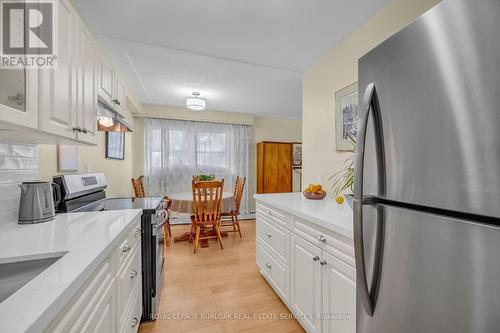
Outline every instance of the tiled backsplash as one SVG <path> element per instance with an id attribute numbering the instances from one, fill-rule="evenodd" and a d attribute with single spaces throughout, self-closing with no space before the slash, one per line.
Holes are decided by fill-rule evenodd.
<path id="1" fill-rule="evenodd" d="M 20 191 L 19 184 L 24 181 L 29 181 L 36 180 L 38 176 L 37 149 L 37 145 L 24 145 L 4 143 L 0 142 L 0 224 L 17 221 L 18 213 Z"/>

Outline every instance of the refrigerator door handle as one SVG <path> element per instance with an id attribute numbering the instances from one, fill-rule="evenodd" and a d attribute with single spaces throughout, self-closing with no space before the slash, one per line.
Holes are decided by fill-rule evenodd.
<path id="1" fill-rule="evenodd" d="M 356 271 L 358 296 L 367 314 L 373 316 L 380 276 L 383 235 L 383 207 L 377 207 L 376 240 L 375 253 L 372 283 L 371 288 L 368 287 L 365 259 L 363 235 L 363 204 L 374 205 L 373 198 L 365 198 L 363 194 L 363 183 L 364 157 L 367 126 L 370 115 L 373 111 L 373 117 L 377 165 L 377 175 L 378 185 L 377 196 L 384 197 L 386 189 L 385 158 L 382 124 L 382 119 L 379 102 L 376 89 L 374 83 L 370 83 L 366 89 L 363 100 L 363 105 L 366 109 L 360 124 L 360 130 L 358 134 L 356 148 L 355 173 L 354 204 L 353 210 L 354 216 L 354 239 Z"/>

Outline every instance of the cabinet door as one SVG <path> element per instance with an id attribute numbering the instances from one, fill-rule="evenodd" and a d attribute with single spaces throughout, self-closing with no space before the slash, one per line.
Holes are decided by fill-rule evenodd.
<path id="1" fill-rule="evenodd" d="M 115 305 L 116 303 L 114 289 L 114 279 L 108 286 L 106 290 L 102 296 L 99 300 L 90 316 L 87 320 L 84 326 L 81 331 L 84 332 L 103 333 L 116 332 Z"/>
<path id="2" fill-rule="evenodd" d="M 114 107 L 115 109 L 120 115 L 125 116 L 126 108 L 126 88 L 122 81 L 116 78 L 115 83 L 115 88 Z"/>
<path id="3" fill-rule="evenodd" d="M 92 37 L 86 28 L 80 22 L 79 29 L 79 37 L 78 39 L 79 49 L 78 84 L 78 125 L 82 128 L 83 132 L 78 133 L 78 139 L 82 142 L 92 144 L 96 143 L 97 117 L 96 70 L 96 46 Z"/>
<path id="4" fill-rule="evenodd" d="M 67 138 L 76 139 L 76 132 L 72 129 L 76 126 L 77 118 L 76 104 L 77 84 L 77 64 L 78 58 L 76 52 L 78 35 L 75 28 L 76 23 L 80 19 L 68 1 L 60 1 L 58 7 L 58 68 L 49 70 L 41 70 L 40 91 L 40 101 L 41 109 L 39 114 L 40 120 L 40 130 Z"/>
<path id="5" fill-rule="evenodd" d="M 98 93 L 101 99 L 107 104 L 114 107 L 114 103 L 112 101 L 114 98 L 115 78 L 113 70 L 110 64 L 103 55 L 101 56 L 99 76 L 98 85 Z"/>
<path id="6" fill-rule="evenodd" d="M 323 293 L 322 291 L 323 301 L 323 313 L 326 317 L 323 321 L 323 333 L 335 333 L 339 332 L 348 333 L 355 333 L 356 323 L 356 300 L 355 269 L 330 254 L 323 252 L 322 281 Z"/>
<path id="7" fill-rule="evenodd" d="M 319 263 L 321 255 L 321 249 L 317 247 L 297 236 L 293 234 L 291 245 L 291 295 L 290 304 L 293 311 L 309 333 L 317 332 L 321 332 L 321 322 L 317 316 L 321 315 L 322 309 L 321 280 L 321 267 Z"/>
<path id="8" fill-rule="evenodd" d="M 0 121 L 29 128 L 38 129 L 38 71 L 33 69 L 29 70 L 7 69 L 0 69 Z"/>

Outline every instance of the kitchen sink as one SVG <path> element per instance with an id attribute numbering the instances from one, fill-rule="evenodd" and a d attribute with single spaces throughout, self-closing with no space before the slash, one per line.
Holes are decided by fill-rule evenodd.
<path id="1" fill-rule="evenodd" d="M 0 264 L 0 303 L 6 299 L 54 263 L 65 254 L 48 258 L 9 262 Z"/>

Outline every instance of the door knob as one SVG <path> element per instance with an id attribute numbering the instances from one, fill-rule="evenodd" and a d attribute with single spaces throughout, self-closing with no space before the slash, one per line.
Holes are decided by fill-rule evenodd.
<path id="1" fill-rule="evenodd" d="M 311 259 L 314 261 L 315 261 L 315 262 L 320 260 L 320 257 L 319 256 L 315 256 Z"/>
<path id="2" fill-rule="evenodd" d="M 268 261 L 266 264 L 266 266 L 267 268 L 272 269 L 272 267 Z"/>
<path id="3" fill-rule="evenodd" d="M 322 260 L 321 259 L 320 264 L 323 266 L 327 265 L 327 261 L 326 260 Z"/>

